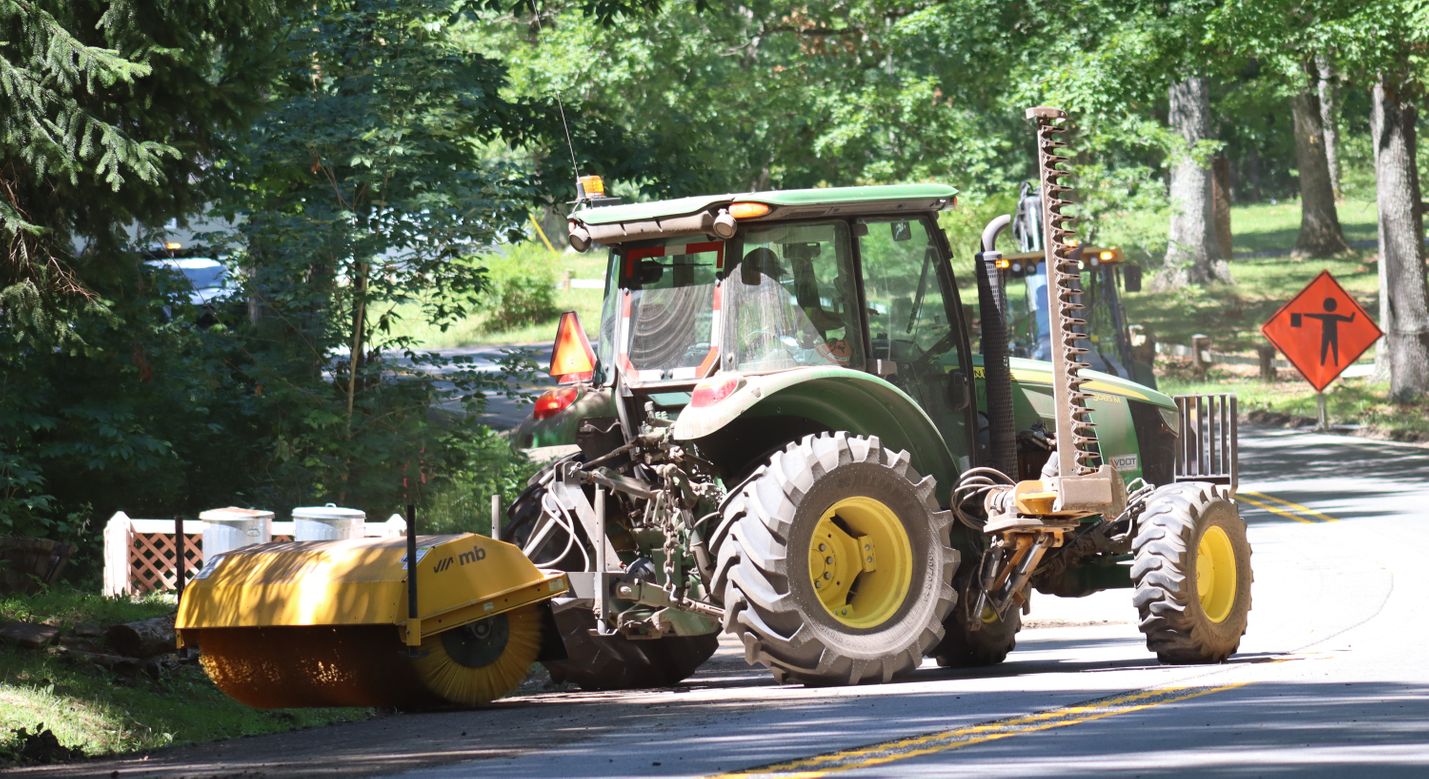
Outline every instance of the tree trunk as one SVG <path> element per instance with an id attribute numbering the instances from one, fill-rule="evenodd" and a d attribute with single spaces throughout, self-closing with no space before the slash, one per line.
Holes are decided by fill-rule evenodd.
<path id="1" fill-rule="evenodd" d="M 1377 237 L 1378 244 L 1376 261 L 1378 280 L 1378 324 L 1385 333 L 1392 329 L 1392 312 L 1389 299 L 1386 254 L 1385 236 L 1383 230 L 1379 230 Z M 1382 101 L 1379 97 L 1380 88 L 1377 84 L 1372 90 L 1371 133 L 1374 169 L 1377 173 L 1379 168 L 1379 145 L 1377 140 L 1380 136 L 1383 123 Z M 1387 339 L 1382 338 L 1377 342 L 1372 381 L 1386 384 L 1390 379 L 1390 352 Z"/>
<path id="2" fill-rule="evenodd" d="M 345 393 L 346 437 L 349 442 L 353 439 L 355 400 L 358 390 L 359 375 L 363 369 L 366 346 L 365 342 L 366 310 L 370 269 L 366 260 L 357 262 L 352 320 L 352 331 L 349 366 L 349 374 Z M 338 495 L 340 504 L 346 503 L 352 466 L 351 447 L 347 447 L 349 454 L 345 461 Z"/>
<path id="3" fill-rule="evenodd" d="M 1212 159 L 1213 204 L 1214 224 L 1221 259 L 1230 260 L 1233 252 L 1230 209 L 1231 205 L 1230 180 L 1230 162 L 1224 153 L 1218 153 Z"/>
<path id="4" fill-rule="evenodd" d="M 1338 155 L 1338 139 L 1337 120 L 1335 112 L 1337 101 L 1335 75 L 1333 66 L 1327 54 L 1322 53 L 1316 57 L 1316 66 L 1318 73 L 1318 96 L 1326 159 L 1332 192 L 1337 201 L 1343 196 Z"/>
<path id="5" fill-rule="evenodd" d="M 1416 152 L 1416 110 L 1413 103 L 1403 92 L 1401 81 L 1385 77 L 1374 88 L 1378 130 L 1375 140 L 1380 243 L 1383 248 L 1381 259 L 1390 309 L 1390 326 L 1385 327 L 1390 363 L 1391 398 L 1398 402 L 1411 400 L 1429 391 L 1429 301 L 1423 257 L 1422 225 L 1419 212 Z"/>
<path id="6" fill-rule="evenodd" d="M 1168 245 L 1164 268 L 1158 276 L 1155 286 L 1163 289 L 1218 280 L 1229 281 L 1228 268 L 1220 260 L 1224 255 L 1217 239 L 1213 209 L 1213 176 L 1207 161 L 1197 161 L 1194 152 L 1197 144 L 1210 138 L 1210 107 L 1208 81 L 1203 77 L 1193 77 L 1173 84 L 1169 91 L 1169 121 L 1172 129 L 1180 135 L 1185 144 L 1171 168 L 1170 185 L 1171 215 Z"/>
<path id="7" fill-rule="evenodd" d="M 1326 155 L 1318 97 L 1307 89 L 1291 99 L 1302 214 L 1300 229 L 1294 249 L 1295 256 L 1326 257 L 1349 251 L 1338 219 Z"/>

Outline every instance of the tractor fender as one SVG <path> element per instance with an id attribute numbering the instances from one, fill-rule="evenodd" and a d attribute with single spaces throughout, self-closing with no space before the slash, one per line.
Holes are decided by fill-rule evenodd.
<path id="1" fill-rule="evenodd" d="M 800 417 L 823 429 L 845 431 L 864 436 L 876 436 L 889 448 L 907 450 L 918 472 L 936 477 L 940 497 L 945 497 L 960 471 L 944 438 L 920 404 L 899 388 L 877 376 L 838 366 L 800 368 L 772 374 L 743 377 L 737 390 L 709 406 L 687 406 L 676 419 L 673 432 L 676 440 L 696 441 L 716 435 L 737 420 Z"/>

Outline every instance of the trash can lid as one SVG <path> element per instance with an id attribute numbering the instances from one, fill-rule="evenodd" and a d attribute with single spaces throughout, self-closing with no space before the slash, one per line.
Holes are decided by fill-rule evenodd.
<path id="1" fill-rule="evenodd" d="M 211 509 L 200 513 L 199 519 L 203 521 L 234 522 L 262 520 L 271 520 L 274 516 L 274 512 L 255 509 L 250 509 L 235 507 L 227 507 L 225 508 Z"/>
<path id="2" fill-rule="evenodd" d="M 331 504 L 323 506 L 299 507 L 292 510 L 292 519 L 339 520 L 348 519 L 365 520 L 365 512 L 361 510 L 341 507 Z"/>

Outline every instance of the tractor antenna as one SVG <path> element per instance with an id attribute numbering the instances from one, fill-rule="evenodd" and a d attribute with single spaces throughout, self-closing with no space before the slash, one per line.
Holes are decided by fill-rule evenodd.
<path id="1" fill-rule="evenodd" d="M 572 164 L 573 174 L 573 180 L 578 181 L 580 177 L 579 168 L 574 150 L 572 138 L 560 93 L 556 92 L 554 96 L 557 102 L 559 114 Z M 540 15 L 535 0 L 530 0 L 530 5 L 532 9 L 538 31 L 538 35 L 544 31 Z"/>

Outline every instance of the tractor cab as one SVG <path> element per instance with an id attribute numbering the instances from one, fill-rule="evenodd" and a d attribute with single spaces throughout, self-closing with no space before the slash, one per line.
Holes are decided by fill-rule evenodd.
<path id="1" fill-rule="evenodd" d="M 1156 382 L 1153 370 L 1154 346 L 1143 326 L 1129 323 L 1121 293 L 1141 291 L 1141 267 L 1126 263 L 1121 248 L 1078 244 L 1073 248 L 1082 269 L 1077 284 L 1087 311 L 1087 324 L 1079 329 L 1086 337 L 1078 344 L 1088 350 L 1083 358 L 1093 369 L 1155 388 Z M 1009 311 L 1003 312 L 1009 323 L 1009 345 L 1012 355 L 1046 361 L 1052 354 L 1051 331 L 1047 308 L 1047 273 L 1041 226 L 1041 197 L 1037 190 L 1024 184 L 1011 227 L 1019 250 L 1002 258 L 1003 286 Z"/>
<path id="2" fill-rule="evenodd" d="M 556 390 L 538 402 L 536 416 L 555 417 L 562 397 L 572 406 L 595 388 L 611 386 L 618 372 L 629 413 L 639 416 L 647 405 L 657 414 L 675 417 L 687 406 L 710 407 L 742 387 L 801 370 L 807 378 L 858 373 L 871 379 L 885 393 L 901 394 L 931 417 L 954 459 L 970 462 L 973 388 L 966 333 L 945 239 L 936 222 L 937 211 L 952 204 L 957 191 L 945 186 L 909 185 L 758 193 L 643 204 L 586 207 L 571 216 L 576 244 L 585 230 L 608 247 L 607 295 L 592 356 L 594 381 L 561 395 Z M 813 423 L 777 403 L 760 410 L 771 437 L 776 427 Z M 753 431 L 760 423 L 742 421 L 729 446 L 746 446 L 763 437 Z M 640 231 L 674 233 L 637 237 Z M 669 213 L 689 208 L 695 215 Z"/>

